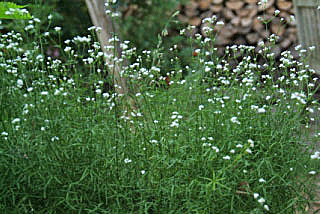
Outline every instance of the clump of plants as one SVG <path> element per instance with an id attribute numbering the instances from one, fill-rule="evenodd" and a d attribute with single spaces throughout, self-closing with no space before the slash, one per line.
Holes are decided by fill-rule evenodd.
<path id="1" fill-rule="evenodd" d="M 289 51 L 282 53 L 281 65 L 273 67 L 274 60 L 270 47 L 260 43 L 262 50 L 258 55 L 253 51 L 254 47 L 238 46 L 227 47 L 224 59 L 217 57 L 214 42 L 215 36 L 212 32 L 219 20 L 213 17 L 202 20 L 211 24 L 206 30 L 210 37 L 204 38 L 198 34 L 190 38 L 187 33 L 192 27 L 180 31 L 194 51 L 187 66 L 181 64 L 178 57 L 173 56 L 171 70 L 161 71 L 163 57 L 162 41 L 166 39 L 165 33 L 160 36 L 157 49 L 145 50 L 140 56 L 128 41 L 121 42 L 122 56 L 108 55 L 101 51 L 100 45 L 95 39 L 95 27 L 90 28 L 87 36 L 78 36 L 58 43 L 59 52 L 63 55 L 63 59 L 50 57 L 42 48 L 50 39 L 52 35 L 59 35 L 63 29 L 54 26 L 45 32 L 37 30 L 38 19 L 25 30 L 30 38 L 35 38 L 32 48 L 25 49 L 23 45 L 26 38 L 13 31 L 0 36 L 0 110 L 0 162 L 1 180 L 0 209 L 2 213 L 293 213 L 297 210 L 303 211 L 312 198 L 312 182 L 315 174 L 319 173 L 319 154 L 312 145 L 306 144 L 306 127 L 314 120 L 308 114 L 318 109 L 318 104 L 313 99 L 316 79 L 310 78 L 314 71 L 302 62 L 294 60 Z M 116 92 L 111 72 L 114 66 L 105 63 L 106 57 L 112 57 L 123 69 L 122 74 L 132 88 L 130 94 L 120 94 Z M 227 62 L 240 54 L 244 57 L 233 67 Z M 257 63 L 257 57 L 264 57 L 266 61 L 262 64 Z M 127 65 L 122 62 L 133 58 L 137 60 Z M 174 44 L 170 49 L 173 54 L 178 50 Z M 129 97 L 135 101 L 135 107 L 128 101 Z M 319 140 L 319 134 L 309 140 Z M 271 36 L 271 42 L 278 38 Z"/>

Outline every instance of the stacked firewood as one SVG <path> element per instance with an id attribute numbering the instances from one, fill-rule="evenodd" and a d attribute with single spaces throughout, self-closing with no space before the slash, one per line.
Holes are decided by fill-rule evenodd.
<path id="1" fill-rule="evenodd" d="M 266 1 L 254 0 L 190 0 L 185 6 L 181 5 L 179 19 L 183 22 L 197 27 L 197 32 L 200 33 L 205 34 L 202 30 L 204 24 L 203 24 L 201 20 L 208 17 L 217 16 L 217 21 L 224 21 L 224 26 L 218 30 L 216 41 L 216 45 L 222 47 L 233 45 L 236 44 L 251 45 L 255 46 L 262 40 L 264 40 L 272 34 L 277 34 L 280 38 L 273 50 L 277 57 L 282 51 L 290 49 L 297 45 L 297 37 L 296 24 L 293 18 L 294 12 L 293 4 L 292 0 L 270 0 Z"/>

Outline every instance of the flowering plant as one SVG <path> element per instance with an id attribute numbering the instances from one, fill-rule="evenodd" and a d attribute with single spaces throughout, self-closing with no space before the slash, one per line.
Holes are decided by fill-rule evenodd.
<path id="1" fill-rule="evenodd" d="M 26 5 L 18 5 L 14 3 L 10 2 L 0 2 L 0 19 L 30 19 L 32 18 L 28 11 L 25 9 Z"/>

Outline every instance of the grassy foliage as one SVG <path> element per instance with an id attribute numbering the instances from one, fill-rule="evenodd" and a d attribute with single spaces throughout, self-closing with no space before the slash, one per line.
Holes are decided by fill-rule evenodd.
<path id="1" fill-rule="evenodd" d="M 280 66 L 275 67 L 270 45 L 260 43 L 262 51 L 257 55 L 252 47 L 238 46 L 228 47 L 224 58 L 216 57 L 213 37 L 204 39 L 199 34 L 193 39 L 180 32 L 190 42 L 189 47 L 198 47 L 190 58 L 191 64 L 183 66 L 174 54 L 178 51 L 176 46 L 171 47 L 172 59 L 171 70 L 161 71 L 164 49 L 145 50 L 139 57 L 129 42 L 122 43 L 123 55 L 118 57 L 120 65 L 125 58 L 135 58 L 136 62 L 124 67 L 124 74 L 130 83 L 139 89 L 132 95 L 140 105 L 137 110 L 126 111 L 122 106 L 126 97 L 112 92 L 111 81 L 105 72 L 112 69 L 103 63 L 106 56 L 100 50 L 100 46 L 94 39 L 95 28 L 90 28 L 92 36 L 78 37 L 57 44 L 61 58 L 50 57 L 42 47 L 50 40 L 50 35 L 59 35 L 62 29 L 56 28 L 43 32 L 38 30 L 36 22 L 33 28 L 29 27 L 26 31 L 28 38 L 24 38 L 19 33 L 11 32 L 1 36 L 0 81 L 0 171 L 2 175 L 0 179 L 0 213 L 248 213 L 293 213 L 297 209 L 303 210 L 308 202 L 304 194 L 312 196 L 312 179 L 314 174 L 319 172 L 319 154 L 302 140 L 305 134 L 302 127 L 310 124 L 308 113 L 317 108 L 317 103 L 311 101 L 315 88 L 312 69 L 300 62 L 293 60 L 290 52 L 283 52 Z M 203 20 L 210 23 L 209 34 L 215 26 L 216 18 Z M 239 53 L 243 59 L 232 66 L 228 61 L 238 59 Z M 24 46 L 26 39 L 33 39 L 34 43 Z M 257 63 L 257 57 L 265 59 L 262 64 Z M 273 42 L 277 37 L 271 36 L 269 43 Z M 170 77 L 168 85 L 165 78 Z"/>

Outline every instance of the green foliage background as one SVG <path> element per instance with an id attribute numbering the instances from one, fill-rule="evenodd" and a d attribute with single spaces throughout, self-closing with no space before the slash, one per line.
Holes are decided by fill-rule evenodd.
<path id="1" fill-rule="evenodd" d="M 114 7 L 120 11 L 124 11 L 131 5 L 136 5 L 138 8 L 134 13 L 119 20 L 121 37 L 124 40 L 130 40 L 132 45 L 136 47 L 139 54 L 144 50 L 148 50 L 156 48 L 158 41 L 158 36 L 167 24 L 170 16 L 176 11 L 179 4 L 186 4 L 188 0 L 132 0 L 120 0 Z M 87 29 L 92 25 L 85 2 L 85 0 L 18 0 L 14 2 L 22 5 L 29 4 L 28 9 L 33 16 L 41 20 L 41 31 L 46 32 L 49 22 L 48 15 L 52 14 L 52 25 L 62 27 L 61 37 L 62 41 L 77 36 L 83 36 L 89 33 Z M 186 65 L 190 61 L 191 51 L 187 46 L 185 42 L 179 34 L 179 29 L 186 27 L 179 23 L 169 23 L 169 34 L 163 42 L 162 46 L 164 47 L 163 54 L 166 63 L 162 69 L 165 73 L 172 64 L 169 60 L 173 54 L 167 50 L 175 44 L 179 46 L 179 51 L 178 55 L 182 65 Z M 23 32 L 23 26 L 18 29 L 20 25 L 19 20 L 13 21 L 3 21 L 3 33 L 12 30 Z"/>
<path id="2" fill-rule="evenodd" d="M 145 49 L 153 47 L 157 44 L 157 36 L 166 24 L 170 16 L 176 9 L 178 4 L 184 4 L 187 0 L 165 0 L 161 1 L 155 0 L 138 0 L 132 1 L 128 0 L 118 1 L 116 7 L 119 9 L 127 8 L 131 5 L 137 5 L 138 9 L 131 15 L 122 20 L 120 30 L 122 34 L 122 38 L 133 42 L 138 49 Z M 86 5 L 84 0 L 23 0 L 16 0 L 15 4 L 29 4 L 28 8 L 34 17 L 41 19 L 44 30 L 47 25 L 47 16 L 52 13 L 53 17 L 52 22 L 57 26 L 62 26 L 62 39 L 68 39 L 78 35 L 83 35 L 88 33 L 87 28 L 93 25 L 92 24 L 87 9 Z M 8 30 L 14 27 L 14 25 L 8 23 L 7 28 Z M 179 27 L 178 25 L 173 27 Z"/>

